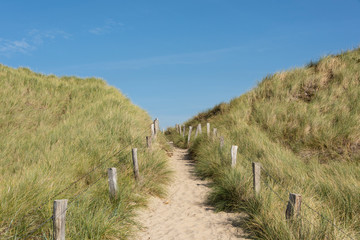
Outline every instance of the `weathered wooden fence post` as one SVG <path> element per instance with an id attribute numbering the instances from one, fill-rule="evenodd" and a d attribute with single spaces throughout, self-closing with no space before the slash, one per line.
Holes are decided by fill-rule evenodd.
<path id="1" fill-rule="evenodd" d="M 110 199 L 116 199 L 117 195 L 118 188 L 117 181 L 117 173 L 116 168 L 109 168 L 108 171 L 108 177 L 109 189 Z"/>
<path id="2" fill-rule="evenodd" d="M 210 137 L 210 123 L 207 123 L 206 127 L 207 125 L 207 136 Z"/>
<path id="3" fill-rule="evenodd" d="M 213 128 L 213 138 L 215 139 L 217 136 L 217 128 Z"/>
<path id="4" fill-rule="evenodd" d="M 53 204 L 53 239 L 56 240 L 65 240 L 65 230 L 66 216 L 67 204 L 68 200 L 67 199 L 63 199 L 61 200 L 55 200 Z"/>
<path id="5" fill-rule="evenodd" d="M 195 133 L 195 139 L 197 137 L 199 132 L 199 128 L 197 126 Z"/>
<path id="6" fill-rule="evenodd" d="M 202 134 L 202 128 L 200 123 L 199 122 L 197 129 L 198 127 L 198 133 L 201 134 Z"/>
<path id="7" fill-rule="evenodd" d="M 154 140 L 155 136 L 155 125 L 153 124 L 151 124 L 151 136 Z"/>
<path id="8" fill-rule="evenodd" d="M 220 148 L 223 148 L 224 144 L 224 138 L 222 135 L 220 138 Z"/>
<path id="9" fill-rule="evenodd" d="M 285 215 L 287 220 L 296 219 L 300 214 L 301 210 L 301 206 L 302 196 L 299 194 L 290 193 L 289 196 L 289 200 L 286 209 Z"/>
<path id="10" fill-rule="evenodd" d="M 187 143 L 189 144 L 190 143 L 192 128 L 192 126 L 189 126 L 189 130 Z"/>
<path id="11" fill-rule="evenodd" d="M 179 133 L 181 136 L 182 132 L 182 125 L 179 125 Z"/>
<path id="12" fill-rule="evenodd" d="M 150 136 L 146 136 L 146 142 L 147 148 L 149 148 L 150 150 L 152 143 L 152 138 Z"/>
<path id="13" fill-rule="evenodd" d="M 175 126 L 176 132 L 180 131 L 178 130 L 179 126 L 177 123 Z"/>
<path id="14" fill-rule="evenodd" d="M 160 129 L 159 126 L 159 122 L 158 118 L 155 118 L 154 123 L 154 132 L 155 136 L 159 133 Z"/>
<path id="15" fill-rule="evenodd" d="M 255 192 L 255 194 L 259 194 L 260 193 L 261 185 L 261 163 L 255 162 L 252 163 L 253 177 L 253 188 Z"/>
<path id="16" fill-rule="evenodd" d="M 232 145 L 231 150 L 231 157 L 232 163 L 231 161 L 231 166 L 233 169 L 236 165 L 237 157 L 237 152 L 238 146 Z"/>
<path id="17" fill-rule="evenodd" d="M 138 178 L 140 178 L 139 171 L 138 163 L 137 154 L 137 148 L 133 148 L 132 151 L 132 155 L 133 165 L 135 180 L 137 181 L 141 180 Z"/>
<path id="18" fill-rule="evenodd" d="M 183 137 L 185 137 L 186 126 L 184 124 L 183 129 Z"/>

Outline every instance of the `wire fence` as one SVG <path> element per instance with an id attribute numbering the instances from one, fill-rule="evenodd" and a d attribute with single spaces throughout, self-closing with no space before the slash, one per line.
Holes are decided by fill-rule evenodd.
<path id="1" fill-rule="evenodd" d="M 105 155 L 98 159 L 99 163 L 94 167 L 82 175 L 62 189 L 49 198 L 54 199 L 62 194 L 66 192 L 73 187 L 82 180 L 93 173 L 98 170 L 115 157 L 116 157 L 135 144 L 138 144 L 140 139 L 138 139 L 147 133 L 145 132 L 149 132 L 149 127 L 153 124 L 151 124 L 140 134 L 129 142 L 129 143 L 117 150 L 116 149 L 112 151 L 113 153 L 109 156 Z M 13 240 L 22 239 L 27 239 L 40 229 L 46 224 L 53 220 L 54 215 L 50 215 L 52 216 L 46 218 L 32 230 L 30 232 L 24 231 L 8 237 L 3 239 L 15 239 Z M 69 198 L 70 200 L 66 208 L 60 215 L 65 214 L 68 209 L 72 206 L 74 202 L 78 199 L 92 187 L 98 183 L 102 179 L 107 175 L 103 173 L 90 184 Z M 21 222 L 27 217 L 35 210 L 39 210 L 43 208 L 50 202 L 44 201 L 39 205 L 29 210 L 28 213 L 24 215 L 20 221 Z M 17 225 L 10 225 L 0 232 L 0 236 L 7 233 L 11 229 Z M 118 161 L 114 166 L 124 163 L 124 158 L 122 161 Z M 13 218 L 10 222 L 13 222 Z"/>

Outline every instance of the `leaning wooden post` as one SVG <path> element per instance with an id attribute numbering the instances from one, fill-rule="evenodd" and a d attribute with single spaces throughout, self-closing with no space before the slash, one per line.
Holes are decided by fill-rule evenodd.
<path id="1" fill-rule="evenodd" d="M 132 158 L 133 162 L 134 176 L 136 181 L 139 181 L 140 176 L 139 175 L 138 159 L 137 158 L 137 148 L 133 148 L 132 151 Z"/>
<path id="2" fill-rule="evenodd" d="M 117 175 L 116 168 L 109 168 L 108 171 L 108 177 L 109 189 L 110 199 L 116 199 L 117 195 L 118 188 L 117 181 Z"/>
<path id="3" fill-rule="evenodd" d="M 67 199 L 63 199 L 61 200 L 55 200 L 53 204 L 53 239 L 56 240 L 65 240 L 65 228 L 66 216 L 67 204 L 68 200 Z"/>
<path id="4" fill-rule="evenodd" d="M 231 166 L 233 169 L 236 165 L 237 156 L 237 152 L 238 146 L 232 145 L 231 150 L 231 157 L 232 163 L 231 161 Z"/>
<path id="5" fill-rule="evenodd" d="M 198 133 L 201 134 L 202 134 L 202 130 L 201 125 L 199 122 L 197 129 L 198 127 Z"/>
<path id="6" fill-rule="evenodd" d="M 261 185 L 261 163 L 255 162 L 252 163 L 253 177 L 253 188 L 255 192 L 255 194 L 259 194 L 260 193 Z"/>
<path id="7" fill-rule="evenodd" d="M 154 125 L 154 135 L 156 136 L 160 130 L 159 126 L 159 122 L 158 118 L 155 118 L 154 123 L 153 121 Z"/>
<path id="8" fill-rule="evenodd" d="M 217 128 L 213 128 L 213 138 L 216 138 L 217 136 Z"/>
<path id="9" fill-rule="evenodd" d="M 192 128 L 192 126 L 189 126 L 189 130 L 187 143 L 189 144 L 190 143 Z"/>
<path id="10" fill-rule="evenodd" d="M 150 136 L 146 136 L 146 144 L 148 149 L 150 149 L 152 144 L 152 138 Z"/>
<path id="11" fill-rule="evenodd" d="M 220 138 L 220 147 L 221 149 L 224 145 L 224 138 L 222 135 Z"/>
<path id="12" fill-rule="evenodd" d="M 185 137 L 186 126 L 184 124 L 183 129 L 183 137 Z"/>
<path id="13" fill-rule="evenodd" d="M 195 139 L 197 137 L 199 132 L 199 128 L 197 127 L 195 134 Z"/>
<path id="14" fill-rule="evenodd" d="M 155 124 L 151 124 L 151 136 L 154 140 L 155 136 Z"/>
<path id="15" fill-rule="evenodd" d="M 286 209 L 285 215 L 287 220 L 291 220 L 295 218 L 296 219 L 300 214 L 301 210 L 301 206 L 302 196 L 299 194 L 290 193 L 289 196 L 289 200 Z"/>
<path id="16" fill-rule="evenodd" d="M 207 125 L 207 136 L 210 137 L 210 123 L 207 123 L 206 127 Z"/>

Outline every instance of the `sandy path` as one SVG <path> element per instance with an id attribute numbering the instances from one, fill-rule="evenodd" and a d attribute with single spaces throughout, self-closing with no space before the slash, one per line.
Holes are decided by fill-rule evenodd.
<path id="1" fill-rule="evenodd" d="M 187 150 L 175 148 L 170 164 L 174 172 L 174 179 L 168 190 L 168 195 L 166 199 L 151 198 L 149 204 L 149 208 L 138 213 L 138 220 L 143 226 L 136 238 L 138 240 L 195 240 L 217 240 L 240 239 L 246 239 L 246 236 L 239 227 L 234 227 L 244 216 L 240 214 L 228 213 L 221 212 L 216 213 L 208 206 L 204 203 L 209 190 L 207 186 L 207 182 L 200 180 L 193 175 L 193 165 L 192 161 L 188 159 Z"/>

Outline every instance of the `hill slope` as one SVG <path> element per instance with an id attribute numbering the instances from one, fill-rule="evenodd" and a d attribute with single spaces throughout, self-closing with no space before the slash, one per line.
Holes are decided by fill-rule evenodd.
<path id="1" fill-rule="evenodd" d="M 108 86 L 98 78 L 82 79 L 75 77 L 59 77 L 37 74 L 25 68 L 14 69 L 0 65 L 0 229 L 1 240 L 6 237 L 19 238 L 29 235 L 35 239 L 45 239 L 51 235 L 51 220 L 37 230 L 37 229 L 52 213 L 52 202 L 56 199 L 69 198 L 69 208 L 67 212 L 67 239 L 104 239 L 125 238 L 131 234 L 132 224 L 132 209 L 145 203 L 145 196 L 149 194 L 162 195 L 162 184 L 167 181 L 166 155 L 160 144 L 154 144 L 154 150 L 150 152 L 145 150 L 145 136 L 150 134 L 151 119 L 147 113 L 133 104 L 116 89 Z M 107 183 L 106 170 L 110 167 L 118 167 L 119 196 L 116 200 L 110 202 Z M 131 154 L 131 147 L 137 147 L 141 173 L 144 181 L 136 185 L 132 175 Z M 160 135 L 158 139 L 160 143 L 165 139 Z"/>
<path id="2" fill-rule="evenodd" d="M 360 117 L 360 48 L 334 56 L 327 56 L 316 62 L 312 62 L 305 67 L 269 75 L 253 90 L 227 103 L 223 103 L 189 120 L 186 124 L 195 127 L 199 123 L 210 122 L 212 127 L 216 127 L 225 140 L 225 146 L 219 149 L 219 142 L 202 135 L 191 144 L 191 150 L 197 161 L 197 172 L 204 177 L 211 177 L 214 181 L 213 191 L 209 200 L 220 209 L 229 209 L 249 212 L 250 219 L 245 225 L 260 239 L 352 239 L 359 238 L 360 226 Z M 288 224 L 285 220 L 285 207 L 289 191 L 301 194 L 303 198 L 302 219 L 294 224 Z M 262 181 L 263 189 L 260 197 L 255 197 L 252 188 L 251 162 L 261 162 L 263 166 Z M 239 145 L 238 163 L 235 169 L 230 168 L 230 145 Z M 186 137 L 182 138 L 171 129 L 172 136 L 176 144 L 184 146 Z"/>

